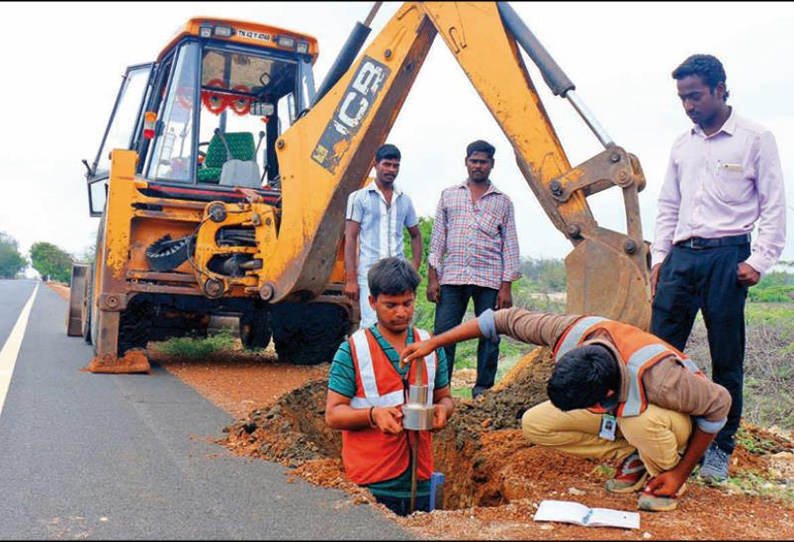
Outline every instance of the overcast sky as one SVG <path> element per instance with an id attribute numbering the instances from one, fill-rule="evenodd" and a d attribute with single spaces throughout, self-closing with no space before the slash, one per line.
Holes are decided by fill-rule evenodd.
<path id="1" fill-rule="evenodd" d="M 0 155 L 0 229 L 17 239 L 25 253 L 35 241 L 49 241 L 77 255 L 94 243 L 98 219 L 89 217 L 82 159 L 93 162 L 126 66 L 153 60 L 178 27 L 194 16 L 212 16 L 265 23 L 311 34 L 319 40 L 320 56 L 314 68 L 318 87 L 356 21 L 364 21 L 373 3 L 198 2 L 118 3 L 0 3 L 2 65 Z M 726 69 L 730 101 L 738 113 L 770 128 L 776 137 L 786 179 L 789 235 L 782 259 L 794 260 L 794 155 L 794 69 L 794 3 L 745 3 L 615 3 L 513 2 L 513 6 L 577 86 L 577 92 L 617 144 L 639 157 L 648 183 L 640 197 L 644 238 L 653 240 L 656 203 L 673 140 L 692 125 L 680 105 L 670 72 L 691 53 L 710 53 L 720 58 Z M 441 189 L 465 179 L 464 156 L 467 143 L 484 138 L 497 146 L 496 163 L 491 179 L 514 200 L 521 253 L 525 256 L 563 258 L 572 245 L 554 228 L 520 174 L 508 142 L 441 39 L 437 38 L 387 141 L 399 146 L 403 155 L 398 183 L 411 195 L 419 215 L 433 216 Z M 580 164 L 603 149 L 566 101 L 552 96 L 529 60 L 530 70 L 572 164 Z M 625 232 L 619 190 L 613 189 L 588 200 L 600 225 Z M 387 1 L 376 16 L 368 44 L 401 4 Z"/>

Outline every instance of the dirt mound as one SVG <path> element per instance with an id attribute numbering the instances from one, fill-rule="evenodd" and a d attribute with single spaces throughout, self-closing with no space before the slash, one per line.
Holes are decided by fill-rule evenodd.
<path id="1" fill-rule="evenodd" d="M 251 411 L 246 418 L 237 421 L 231 426 L 224 429 L 228 436 L 219 442 L 238 455 L 252 455 L 279 462 L 290 467 L 296 467 L 309 460 L 336 458 L 341 458 L 341 433 L 330 428 L 326 424 L 324 418 L 327 384 L 327 379 L 313 380 L 283 396 L 272 406 Z"/>
<path id="2" fill-rule="evenodd" d="M 600 495 L 592 504 L 599 504 L 604 497 L 601 487 L 610 471 L 594 461 L 571 457 L 551 450 L 527 445 L 520 431 L 520 417 L 526 409 L 547 399 L 545 385 L 553 366 L 552 353 L 546 349 L 537 349 L 519 361 L 494 389 L 474 401 L 455 398 L 456 411 L 448 426 L 433 436 L 435 470 L 445 473 L 444 509 L 499 506 L 524 499 L 563 497 L 566 489 L 589 485 Z M 256 409 L 224 430 L 228 436 L 219 442 L 237 454 L 260 457 L 294 468 L 290 473 L 322 486 L 343 488 L 365 500 L 360 489 L 346 479 L 341 464 L 341 433 L 327 427 L 324 419 L 327 390 L 327 378 L 319 378 L 284 395 L 272 406 Z M 794 443 L 783 436 L 756 427 L 744 425 L 738 436 L 739 444 L 731 462 L 731 473 L 746 472 L 769 473 L 771 456 L 793 453 Z"/>

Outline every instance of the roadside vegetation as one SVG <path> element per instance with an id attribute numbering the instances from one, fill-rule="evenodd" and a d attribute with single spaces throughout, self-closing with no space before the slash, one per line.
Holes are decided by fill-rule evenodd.
<path id="1" fill-rule="evenodd" d="M 784 430 L 794 430 L 794 397 L 789 393 L 794 387 L 794 262 L 781 262 L 776 271 L 768 273 L 758 285 L 750 289 L 746 312 L 747 333 L 744 414 L 746 422 L 764 427 L 778 427 Z M 561 314 L 565 312 L 566 273 L 563 260 L 525 257 L 521 263 L 522 278 L 513 284 L 513 305 L 531 310 Z M 174 338 L 157 344 L 157 349 L 164 354 L 186 357 L 203 357 L 240 348 L 236 329 L 224 329 L 205 338 L 191 337 Z M 424 277 L 418 291 L 415 314 L 415 326 L 433 331 L 435 307 L 426 297 L 427 257 L 433 220 L 423 216 L 419 224 L 424 243 L 423 263 L 419 273 Z M 698 315 L 686 350 L 689 355 L 708 374 L 712 374 L 705 327 L 701 315 Z M 518 360 L 535 348 L 505 337 L 500 344 L 500 358 L 497 382 Z M 476 355 L 477 341 L 468 341 L 457 346 L 455 371 L 463 369 L 476 370 Z M 470 386 L 453 387 L 453 396 L 470 397 Z M 405 240 L 405 253 L 410 256 L 410 242 L 406 233 Z M 470 306 L 465 319 L 474 318 L 473 310 Z"/>

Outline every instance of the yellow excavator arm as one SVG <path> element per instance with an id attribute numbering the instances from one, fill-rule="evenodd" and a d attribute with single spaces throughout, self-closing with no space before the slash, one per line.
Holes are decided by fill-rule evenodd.
<path id="1" fill-rule="evenodd" d="M 385 140 L 437 34 L 441 36 L 513 146 L 518 166 L 552 222 L 576 247 L 566 259 L 568 278 L 568 312 L 604 315 L 648 329 L 650 315 L 648 248 L 640 227 L 638 193 L 646 184 L 638 160 L 611 141 L 576 96 L 573 86 L 506 2 L 407 2 L 397 12 L 356 61 L 317 103 L 276 141 L 282 184 L 282 213 L 277 242 L 259 273 L 261 298 L 273 303 L 303 292 L 317 296 L 324 290 L 334 265 L 344 227 L 344 213 L 348 195 L 363 185 L 373 164 L 374 152 Z M 537 64 L 554 93 L 570 99 L 604 145 L 606 150 L 572 169 L 518 50 L 521 46 Z M 627 234 L 598 227 L 585 198 L 615 185 L 623 191 L 627 221 Z"/>

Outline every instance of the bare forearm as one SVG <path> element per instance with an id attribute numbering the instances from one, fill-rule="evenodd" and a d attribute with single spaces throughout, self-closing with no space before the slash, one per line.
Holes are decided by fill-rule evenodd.
<path id="1" fill-rule="evenodd" d="M 416 235 L 411 238 L 411 244 L 414 267 L 417 271 L 419 270 L 422 262 L 423 246 L 421 235 Z"/>
<path id="2" fill-rule="evenodd" d="M 478 338 L 483 336 L 476 318 L 465 322 L 443 333 L 429 339 L 428 343 L 434 350 L 443 347 L 474 338 Z"/>
<path id="3" fill-rule="evenodd" d="M 708 433 L 696 426 L 691 437 L 687 447 L 681 459 L 675 469 L 682 473 L 684 477 L 689 476 L 694 468 L 703 456 L 716 435 L 715 433 Z"/>
<path id="4" fill-rule="evenodd" d="M 371 426 L 369 408 L 363 409 L 354 408 L 348 405 L 338 405 L 326 411 L 326 422 L 328 426 L 334 429 L 349 430 L 363 429 Z"/>

